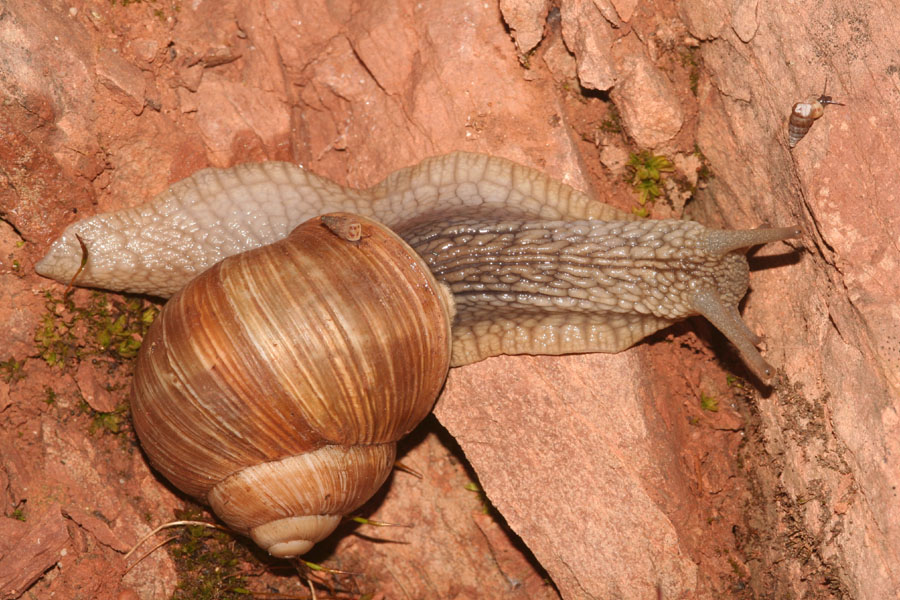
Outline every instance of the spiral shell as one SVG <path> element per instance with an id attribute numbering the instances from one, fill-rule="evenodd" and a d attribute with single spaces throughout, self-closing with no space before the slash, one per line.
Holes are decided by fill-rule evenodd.
<path id="1" fill-rule="evenodd" d="M 361 506 L 380 487 L 392 468 L 397 440 L 412 429 L 429 412 L 449 369 L 451 300 L 420 259 L 400 238 L 374 221 L 354 216 L 360 223 L 360 239 L 351 241 L 332 232 L 317 218 L 300 225 L 285 240 L 223 260 L 197 277 L 167 303 L 145 340 L 136 369 L 131 402 L 135 427 L 151 463 L 178 488 L 210 505 L 224 522 L 276 556 L 299 556 L 334 530 L 342 516 Z"/>

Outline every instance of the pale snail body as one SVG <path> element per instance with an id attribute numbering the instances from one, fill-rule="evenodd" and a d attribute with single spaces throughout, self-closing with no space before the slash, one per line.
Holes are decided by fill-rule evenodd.
<path id="1" fill-rule="evenodd" d="M 128 209 L 97 215 L 70 225 L 35 268 L 40 274 L 63 281 L 75 275 L 81 260 L 80 238 L 89 249 L 89 259 L 78 279 L 80 285 L 170 297 L 194 276 L 221 259 L 286 237 L 293 228 L 312 217 L 331 212 L 348 212 L 375 219 L 392 228 L 421 219 L 433 221 L 468 210 L 547 220 L 612 220 L 633 218 L 537 171 L 500 158 L 470 153 L 457 153 L 428 159 L 413 167 L 399 170 L 368 190 L 345 188 L 293 164 L 278 162 L 243 164 L 227 169 L 205 169 L 173 185 L 150 202 Z"/>
<path id="2" fill-rule="evenodd" d="M 764 379 L 772 372 L 754 346 L 761 340 L 741 322 L 736 306 L 748 289 L 748 270 L 743 248 L 800 235 L 796 228 L 720 231 L 687 221 L 637 221 L 539 172 L 498 158 L 457 152 L 397 172 L 369 190 L 350 190 L 285 163 L 245 165 L 226 170 L 206 170 L 175 185 L 148 205 L 91 218 L 69 227 L 38 266 L 38 272 L 68 282 L 83 258 L 79 238 L 87 249 L 87 263 L 79 277 L 80 284 L 168 296 L 201 271 L 226 256 L 282 239 L 300 222 L 323 212 L 350 211 L 372 217 L 394 229 L 419 254 L 437 278 L 453 292 L 452 365 L 461 365 L 499 354 L 553 354 L 621 351 L 674 321 L 702 313 L 736 345 L 752 369 Z M 218 495 L 176 480 L 179 487 L 211 503 L 219 516 L 237 504 L 250 502 L 247 483 L 232 486 L 243 491 L 242 501 L 218 499 Z M 313 540 L 278 539 L 279 554 L 303 552 Z M 391 324 L 406 312 L 391 310 L 383 317 Z M 278 267 L 266 265 L 267 278 L 279 278 Z M 208 479 L 232 479 L 218 471 L 206 473 Z M 253 290 L 238 294 L 254 305 Z M 339 440 L 325 445 L 343 448 L 350 440 Z M 173 331 L 192 329 L 189 319 Z M 188 450 L 160 450 L 172 457 Z M 323 530 L 334 529 L 333 513 Z M 343 369 L 344 377 L 353 377 L 349 366 Z M 423 287 L 437 293 L 437 283 Z M 200 411 L 213 416 L 211 406 Z"/>

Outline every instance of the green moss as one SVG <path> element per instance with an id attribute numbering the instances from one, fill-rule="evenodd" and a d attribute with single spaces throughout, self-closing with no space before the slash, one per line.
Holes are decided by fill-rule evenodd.
<path id="1" fill-rule="evenodd" d="M 11 357 L 5 361 L 0 361 L 0 378 L 7 383 L 14 383 L 24 378 L 23 368 L 25 363 L 24 359 L 18 360 Z"/>
<path id="2" fill-rule="evenodd" d="M 45 393 L 44 402 L 49 406 L 55 405 L 57 400 L 57 393 L 49 386 L 45 386 Z"/>
<path id="3" fill-rule="evenodd" d="M 76 342 L 67 322 L 63 322 L 58 327 L 58 321 L 52 313 L 45 313 L 41 318 L 40 325 L 35 333 L 34 340 L 38 347 L 40 355 L 50 366 L 62 366 L 71 358 L 73 358 Z"/>
<path id="4" fill-rule="evenodd" d="M 726 376 L 726 382 L 729 387 L 741 389 L 745 389 L 745 383 L 740 377 L 730 374 Z"/>
<path id="5" fill-rule="evenodd" d="M 490 501 L 483 490 L 477 482 L 468 482 L 464 487 L 465 490 L 477 494 L 481 504 L 481 510 L 483 514 L 490 514 L 494 508 Z"/>
<path id="6" fill-rule="evenodd" d="M 77 304 L 69 297 L 60 298 L 47 291 L 44 313 L 34 337 L 40 356 L 51 366 L 65 367 L 88 356 L 109 355 L 119 359 L 129 359 L 135 357 L 140 347 L 140 343 L 158 312 L 157 308 L 145 300 L 135 298 L 123 299 L 99 292 L 93 292 L 87 304 Z"/>
<path id="7" fill-rule="evenodd" d="M 17 507 L 11 512 L 10 517 L 20 521 L 25 522 L 26 518 L 24 511 L 21 507 Z"/>
<path id="8" fill-rule="evenodd" d="M 110 301 L 102 297 L 92 305 L 94 309 L 89 315 L 94 317 L 88 320 L 89 331 L 93 333 L 95 343 L 100 351 L 106 351 L 121 358 L 134 358 L 140 347 L 140 342 L 158 313 L 158 309 L 152 305 L 144 306 L 144 300 L 132 298 L 131 299 Z"/>
<path id="9" fill-rule="evenodd" d="M 690 84 L 690 88 L 694 96 L 698 96 L 698 87 L 700 76 L 700 57 L 698 48 L 685 48 L 681 54 L 681 59 L 682 65 L 688 69 L 688 75 Z"/>
<path id="10" fill-rule="evenodd" d="M 600 125 L 600 130 L 607 133 L 618 134 L 622 132 L 621 117 L 614 105 L 610 105 L 606 119 L 603 120 Z"/>
<path id="11" fill-rule="evenodd" d="M 631 185 L 638 195 L 638 206 L 633 209 L 634 214 L 643 217 L 649 216 L 649 209 L 662 193 L 662 186 L 663 174 L 674 171 L 674 166 L 668 158 L 662 155 L 655 155 L 649 151 L 645 150 L 630 155 L 628 166 L 631 172 Z"/>
<path id="12" fill-rule="evenodd" d="M 112 434 L 118 434 L 123 432 L 128 422 L 128 405 L 123 403 L 110 412 L 100 412 L 94 411 L 88 407 L 87 409 L 93 416 L 89 429 L 89 433 L 93 435 L 99 432 L 106 432 Z"/>
<path id="13" fill-rule="evenodd" d="M 241 562 L 250 558 L 249 553 L 237 544 L 231 536 L 224 532 L 193 525 L 182 528 L 179 536 L 169 548 L 175 563 L 179 578 L 179 583 L 172 600 L 231 600 L 251 597 L 251 592 L 246 588 L 247 583 L 240 569 Z M 176 520 L 196 520 L 202 513 L 197 510 L 176 511 Z"/>
<path id="14" fill-rule="evenodd" d="M 702 410 L 710 412 L 718 412 L 719 408 L 719 404 L 717 399 L 713 396 L 709 396 L 701 392 L 700 401 L 701 406 Z"/>

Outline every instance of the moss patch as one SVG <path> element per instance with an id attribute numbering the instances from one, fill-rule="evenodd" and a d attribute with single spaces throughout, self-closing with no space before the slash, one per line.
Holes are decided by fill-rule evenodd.
<path id="1" fill-rule="evenodd" d="M 109 355 L 118 359 L 130 359 L 136 356 L 143 338 L 159 310 L 147 300 L 136 298 L 125 299 L 99 292 L 92 292 L 87 301 L 76 302 L 70 297 L 59 297 L 49 292 L 45 292 L 45 310 L 34 338 L 40 357 L 51 366 L 67 367 L 88 356 Z"/>
<path id="2" fill-rule="evenodd" d="M 239 600 L 252 597 L 251 592 L 246 588 L 247 583 L 241 565 L 251 558 L 248 551 L 235 542 L 233 537 L 224 532 L 200 526 L 193 525 L 184 527 L 170 547 L 170 552 L 175 562 L 179 580 L 178 586 L 173 596 L 173 600 Z M 195 520 L 203 513 L 189 509 L 175 514 L 177 520 Z"/>

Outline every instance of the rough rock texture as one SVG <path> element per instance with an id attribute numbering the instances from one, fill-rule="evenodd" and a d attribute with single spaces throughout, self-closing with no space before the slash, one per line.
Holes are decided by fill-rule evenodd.
<path id="1" fill-rule="evenodd" d="M 560 9 L 563 36 L 567 46 L 576 57 L 577 73 L 580 84 L 587 88 L 603 91 L 609 90 L 619 80 L 611 50 L 613 36 L 612 27 L 603 17 L 599 9 L 590 0 L 575 0 L 570 2 L 563 3 Z"/>
<path id="2" fill-rule="evenodd" d="M 499 5 L 504 20 L 514 33 L 514 38 L 520 53 L 527 53 L 533 50 L 542 40 L 546 21 L 550 8 L 549 0 L 531 0 L 527 1 L 515 0 L 499 0 Z"/>
<path id="3" fill-rule="evenodd" d="M 894 598 L 900 588 L 900 506 L 898 502 L 900 377 L 900 313 L 897 309 L 900 207 L 897 202 L 897 145 L 898 78 L 895 51 L 899 19 L 894 4 L 880 1 L 771 4 L 688 1 L 680 4 L 691 34 L 708 40 L 700 49 L 709 77 L 700 81 L 698 143 L 717 174 L 708 214 L 719 212 L 735 223 L 764 219 L 800 222 L 807 233 L 802 258 L 785 274 L 775 269 L 757 273 L 756 284 L 771 300 L 755 319 L 769 336 L 770 355 L 783 366 L 785 377 L 760 407 L 764 422 L 762 436 L 772 462 L 760 464 L 760 480 L 766 499 L 780 498 L 779 526 L 798 529 L 803 543 L 837 591 L 859 598 Z M 792 152 L 787 149 L 785 120 L 794 101 L 820 94 L 827 80 L 829 93 L 847 106 L 830 106 Z M 800 595 L 809 586 L 798 578 L 814 565 L 802 559 L 792 558 L 778 564 L 779 594 Z M 710 16 L 730 13 L 733 21 L 722 28 Z M 760 559 L 773 556 L 771 545 Z"/>
<path id="4" fill-rule="evenodd" d="M 47 570 L 54 566 L 66 553 L 68 542 L 66 526 L 58 504 L 52 504 L 30 527 L 13 519 L 4 518 L 0 529 L 2 533 L 3 545 L 0 550 L 0 597 L 5 600 L 19 597 Z"/>
<path id="5" fill-rule="evenodd" d="M 646 397 L 651 388 L 635 357 L 623 354 L 613 356 L 584 356 L 563 360 L 545 357 L 521 357 L 513 367 L 501 366 L 508 359 L 491 359 L 473 368 L 454 371 L 436 413 L 439 419 L 453 433 L 474 465 L 506 463 L 506 469 L 491 469 L 480 474 L 482 484 L 511 527 L 526 540 L 546 540 L 532 546 L 539 561 L 554 578 L 564 598 L 650 598 L 658 587 L 666 598 L 697 597 L 698 566 L 679 545 L 678 531 L 657 504 L 658 495 L 673 475 L 669 457 L 659 454 L 643 407 L 633 399 Z M 508 377 L 495 377 L 498 368 L 508 371 Z M 505 415 L 510 414 L 515 426 L 510 429 Z M 600 422 L 589 415 L 604 415 Z"/>
<path id="6" fill-rule="evenodd" d="M 616 63 L 618 75 L 618 84 L 610 95 L 620 112 L 623 124 L 637 145 L 641 147 L 656 148 L 663 146 L 678 134 L 684 122 L 684 116 L 680 101 L 671 82 L 653 63 L 643 50 L 643 46 L 635 36 L 626 36 L 615 43 L 612 48 Z"/>
<path id="7" fill-rule="evenodd" d="M 145 599 L 170 597 L 176 579 L 171 557 L 159 549 L 126 574 L 122 552 L 154 525 L 168 520 L 184 500 L 156 478 L 129 436 L 90 431 L 99 411 L 124 402 L 129 364 L 103 357 L 70 358 L 65 371 L 39 358 L 46 335 L 44 290 L 63 291 L 33 274 L 32 265 L 63 225 L 81 216 L 139 202 L 203 166 L 269 159 L 293 160 L 345 184 L 365 185 L 426 156 L 457 149 L 491 152 L 535 166 L 630 210 L 632 191 L 600 165 L 601 145 L 691 153 L 696 141 L 715 176 L 686 206 L 690 216 L 712 225 L 739 227 L 798 222 L 807 234 L 801 242 L 758 252 L 744 315 L 754 330 L 765 333 L 768 359 L 783 369 L 770 388 L 725 378 L 725 369 L 747 376 L 735 354 L 702 320 L 676 327 L 621 355 L 492 359 L 453 372 L 435 413 L 461 447 L 488 498 L 503 516 L 485 515 L 447 436 L 424 429 L 412 435 L 403 461 L 424 475 L 423 481 L 399 472 L 367 511 L 375 519 L 416 525 L 415 529 L 343 529 L 312 558 L 360 574 L 340 583 L 346 589 L 404 597 L 551 597 L 556 594 L 501 523 L 519 535 L 563 595 L 570 598 L 895 597 L 900 585 L 899 421 L 900 311 L 897 307 L 898 219 L 896 156 L 899 69 L 893 60 L 899 18 L 889 2 L 829 0 L 788 4 L 715 0 L 560 2 L 541 23 L 545 3 L 448 0 L 425 2 L 226 1 L 165 4 L 12 0 L 0 9 L 0 274 L 0 508 L 3 531 L 18 536 L 59 505 L 66 520 L 64 553 L 31 588 L 32 594 L 112 598 L 125 589 Z M 831 106 L 791 153 L 786 146 L 786 119 L 793 102 L 821 92 L 827 78 L 828 93 L 848 106 Z M 300 594 L 301 581 L 276 575 L 274 566 L 255 585 Z M 526 32 L 546 35 L 528 60 L 520 62 L 513 38 Z M 619 131 L 604 95 L 580 89 L 608 90 L 622 118 Z M 0 583 L 14 574 L 1 557 Z M 75 302 L 89 303 L 90 292 L 77 291 Z"/>

